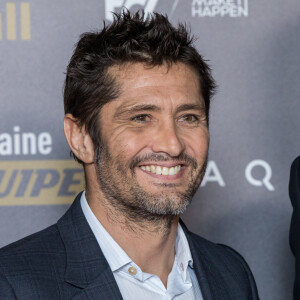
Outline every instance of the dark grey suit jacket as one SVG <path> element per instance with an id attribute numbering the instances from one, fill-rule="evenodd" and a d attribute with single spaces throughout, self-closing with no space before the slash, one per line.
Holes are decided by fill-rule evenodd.
<path id="1" fill-rule="evenodd" d="M 74 202 L 64 216 L 54 225 L 46 229 L 0 249 L 0 299 L 26 299 L 30 300 L 37 299 L 45 300 L 50 299 L 105 299 L 109 300 L 122 299 L 119 289 L 108 264 L 85 218 L 80 205 L 80 195 L 78 195 Z M 251 271 L 242 257 L 230 248 L 212 243 L 188 231 L 183 225 L 190 247 L 194 263 L 195 270 L 202 293 L 205 300 L 216 299 L 234 299 L 238 300 L 249 299 L 258 299 L 257 289 Z"/>
<path id="2" fill-rule="evenodd" d="M 293 252 L 295 256 L 295 272 L 294 295 L 294 300 L 300 299 L 300 156 L 295 159 L 291 167 L 289 187 L 289 191 L 290 197 L 293 207 L 293 211 L 290 230 L 290 245 Z"/>

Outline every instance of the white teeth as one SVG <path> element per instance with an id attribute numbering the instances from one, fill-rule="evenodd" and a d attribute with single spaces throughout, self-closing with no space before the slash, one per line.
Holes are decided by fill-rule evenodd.
<path id="1" fill-rule="evenodd" d="M 156 174 L 161 175 L 162 174 L 162 170 L 160 166 L 157 166 L 156 169 Z"/>
<path id="2" fill-rule="evenodd" d="M 167 167 L 163 167 L 162 171 L 162 175 L 168 175 L 169 173 L 169 169 Z"/>
<path id="3" fill-rule="evenodd" d="M 175 167 L 175 174 L 179 172 L 181 168 L 181 166 L 179 165 Z"/>
<path id="4" fill-rule="evenodd" d="M 169 175 L 174 175 L 175 173 L 175 168 L 173 167 L 172 166 L 169 170 Z"/>
<path id="5" fill-rule="evenodd" d="M 149 165 L 145 166 L 140 166 L 141 169 L 145 171 L 146 171 L 159 175 L 175 175 L 181 170 L 181 166 L 179 165 L 170 168 L 166 167 L 159 166 L 153 165 Z"/>

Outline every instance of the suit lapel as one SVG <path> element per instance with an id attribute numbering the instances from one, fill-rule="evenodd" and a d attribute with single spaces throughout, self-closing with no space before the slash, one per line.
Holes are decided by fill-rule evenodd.
<path id="1" fill-rule="evenodd" d="M 118 287 L 110 269 L 108 269 L 104 271 L 95 279 L 83 289 L 74 295 L 71 299 L 74 300 L 95 299 L 108 300 L 119 300 L 123 299 L 121 295 Z"/>
<path id="2" fill-rule="evenodd" d="M 195 245 L 192 239 L 191 234 L 183 222 L 180 219 L 180 224 L 182 227 L 184 231 L 188 241 L 192 256 L 193 260 L 193 264 L 198 281 L 203 297 L 203 299 L 208 300 L 215 299 L 213 296 L 213 292 L 212 288 L 213 284 L 212 279 L 213 281 L 213 276 L 210 270 L 209 265 L 205 262 L 203 250 Z"/>
<path id="3" fill-rule="evenodd" d="M 228 287 L 226 283 L 226 275 L 228 272 L 220 259 L 218 252 L 214 251 L 215 247 L 208 246 L 212 243 L 205 240 L 198 236 L 193 237 L 193 233 L 189 232 L 181 220 L 181 225 L 183 228 L 187 238 L 190 248 L 193 259 L 195 271 L 204 300 L 231 299 L 232 296 Z M 226 274 L 224 278 L 222 274 Z"/>
<path id="4" fill-rule="evenodd" d="M 97 242 L 91 229 L 90 228 L 82 211 L 80 203 L 81 193 L 76 198 L 74 202 L 64 216 L 57 223 L 61 236 L 65 246 L 67 259 L 67 265 L 65 275 L 65 281 L 71 285 L 81 289 L 74 295 L 74 299 L 122 299 L 122 297 L 112 272 Z"/>

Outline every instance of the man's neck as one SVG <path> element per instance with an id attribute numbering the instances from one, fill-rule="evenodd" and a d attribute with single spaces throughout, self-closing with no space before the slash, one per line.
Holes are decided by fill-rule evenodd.
<path id="1" fill-rule="evenodd" d="M 175 244 L 177 232 L 179 217 L 166 218 L 162 217 L 159 221 L 156 220 L 152 222 L 147 221 L 142 224 L 134 222 L 119 212 L 114 210 L 104 198 L 99 199 L 99 195 L 95 196 L 87 192 L 86 197 L 89 205 L 94 214 L 103 226 L 119 245 L 127 254 L 144 272 L 157 275 L 166 287 L 169 273 L 171 272 L 175 256 Z"/>

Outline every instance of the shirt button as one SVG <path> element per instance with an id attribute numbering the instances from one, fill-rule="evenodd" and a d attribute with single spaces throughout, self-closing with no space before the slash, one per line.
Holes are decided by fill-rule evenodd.
<path id="1" fill-rule="evenodd" d="M 138 274 L 137 273 L 137 271 L 134 267 L 130 267 L 128 270 L 129 274 L 134 275 Z"/>

